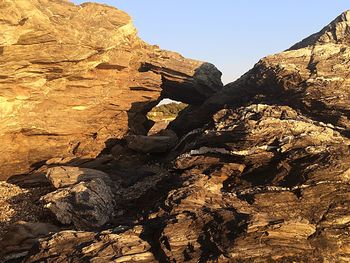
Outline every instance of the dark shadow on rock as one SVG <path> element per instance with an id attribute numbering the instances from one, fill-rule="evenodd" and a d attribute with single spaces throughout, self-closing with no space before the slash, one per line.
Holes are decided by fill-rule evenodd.
<path id="1" fill-rule="evenodd" d="M 223 87 L 221 80 L 222 73 L 214 67 L 216 66 L 209 63 L 204 63 L 196 69 L 193 75 L 191 76 L 177 70 L 157 66 L 150 63 L 145 63 L 140 67 L 140 71 L 144 72 L 151 71 L 161 75 L 162 79 L 162 97 L 189 104 L 190 105 L 200 105 L 208 98 L 218 91 Z"/>
<path id="2" fill-rule="evenodd" d="M 153 252 L 160 260 L 164 259 L 164 253 L 157 250 L 160 246 L 158 238 L 162 230 L 162 225 L 157 223 L 150 218 L 151 214 L 161 209 L 169 192 L 181 185 L 178 174 L 166 172 L 158 174 L 148 167 L 159 167 L 158 173 L 165 170 L 159 162 L 166 154 L 140 154 L 127 148 L 123 139 L 110 138 L 105 143 L 105 147 L 97 158 L 86 158 L 82 157 L 70 158 L 63 156 L 56 156 L 63 159 L 57 161 L 43 160 L 32 165 L 32 171 L 28 174 L 11 177 L 8 182 L 25 187 L 35 187 L 39 191 L 44 184 L 47 189 L 38 195 L 33 203 L 41 211 L 33 212 L 33 216 L 44 215 L 42 204 L 38 203 L 39 198 L 45 194 L 53 191 L 45 175 L 48 169 L 55 166 L 70 166 L 95 169 L 106 172 L 118 186 L 129 192 L 135 191 L 135 198 L 127 199 L 122 196 L 118 203 L 119 207 L 127 212 L 122 215 L 115 217 L 105 228 L 119 225 L 121 222 L 138 223 L 144 225 L 145 229 L 142 237 L 152 245 Z M 162 93 L 157 100 L 150 100 L 142 102 L 133 102 L 131 108 L 127 113 L 129 134 L 146 135 L 153 124 L 146 115 L 164 96 L 194 105 L 199 105 L 209 96 L 222 87 L 222 83 L 217 83 L 218 87 L 210 87 L 210 83 L 215 83 L 216 79 L 210 80 L 205 74 L 213 67 L 208 64 L 203 64 L 201 68 L 196 70 L 195 76 L 180 76 L 186 79 L 182 82 L 174 81 L 167 76 L 167 72 L 162 72 Z M 18 217 L 22 218 L 20 207 L 16 206 L 16 200 L 24 198 L 31 199 L 25 195 L 21 195 L 10 201 Z M 50 216 L 36 219 L 44 222 L 52 220 Z M 159 181 L 152 185 L 152 177 L 160 176 Z M 141 186 L 144 193 L 137 195 Z M 142 185 L 148 179 L 149 182 Z M 136 186 L 140 182 L 140 186 Z"/>
<path id="3" fill-rule="evenodd" d="M 58 222 L 48 213 L 44 210 L 43 205 L 40 200 L 41 197 L 55 189 L 47 185 L 42 187 L 39 187 L 27 189 L 21 189 L 18 194 L 2 200 L 2 206 L 7 207 L 6 211 L 2 211 L 4 214 L 1 216 L 8 218 L 4 221 L 0 221 L 0 240 L 2 239 L 10 226 L 19 221 L 34 222 L 42 222 L 54 224 L 58 225 Z M 3 188 L 6 186 L 2 186 Z"/>
<path id="4" fill-rule="evenodd" d="M 136 102 L 132 103 L 132 106 L 128 112 L 128 122 L 129 134 L 136 135 L 147 135 L 149 129 L 153 126 L 154 122 L 153 122 L 146 117 L 147 113 L 155 106 L 159 103 L 160 99 L 155 101 L 149 102 Z"/>
<path id="5" fill-rule="evenodd" d="M 202 253 L 199 262 L 214 262 L 218 260 L 220 255 L 229 256 L 225 254 L 227 250 L 231 247 L 236 239 L 241 235 L 247 232 L 249 216 L 250 215 L 239 213 L 234 209 L 221 209 L 223 210 L 212 211 L 208 211 L 211 215 L 213 219 L 205 224 L 197 241 L 201 244 Z"/>

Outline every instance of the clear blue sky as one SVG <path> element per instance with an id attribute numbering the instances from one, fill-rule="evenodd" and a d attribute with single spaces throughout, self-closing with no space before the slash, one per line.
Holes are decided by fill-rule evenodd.
<path id="1" fill-rule="evenodd" d="M 267 55 L 282 51 L 304 38 L 321 29 L 342 12 L 350 8 L 350 0 L 215 0 L 96 0 L 95 2 L 105 3 L 116 7 L 127 12 L 132 16 L 141 38 L 151 44 L 158 44 L 161 48 L 180 52 L 184 56 L 214 63 L 223 73 L 223 82 L 225 83 L 233 81 L 249 69 L 261 58 Z M 85 1 L 72 0 L 77 4 Z"/>

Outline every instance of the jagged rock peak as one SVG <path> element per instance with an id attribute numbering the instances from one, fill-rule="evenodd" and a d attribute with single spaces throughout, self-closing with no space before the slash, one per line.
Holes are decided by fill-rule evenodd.
<path id="1" fill-rule="evenodd" d="M 178 135 L 187 133 L 192 129 L 197 128 L 208 121 L 208 116 L 225 105 L 242 106 L 248 106 L 252 103 L 261 103 L 283 105 L 288 105 L 315 120 L 333 125 L 345 135 L 350 138 L 350 104 L 349 89 L 350 85 L 349 74 L 350 38 L 350 10 L 341 15 L 319 32 L 296 44 L 290 49 L 280 53 L 268 56 L 262 59 L 249 71 L 236 81 L 228 84 L 219 92 L 215 94 L 203 103 L 200 107 L 183 112 L 178 119 L 171 124 L 172 128 Z"/>
<path id="2" fill-rule="evenodd" d="M 313 46 L 317 44 L 324 44 L 331 43 L 340 44 L 344 44 L 348 45 L 350 42 L 350 10 L 347 10 L 340 15 L 328 25 L 318 32 L 306 38 L 300 42 L 292 46 L 290 50 L 300 49 L 309 46 Z"/>

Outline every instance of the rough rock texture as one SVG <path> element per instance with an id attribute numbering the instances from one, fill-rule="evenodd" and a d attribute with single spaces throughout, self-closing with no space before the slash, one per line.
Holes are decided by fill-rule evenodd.
<path id="1" fill-rule="evenodd" d="M 109 221 L 114 211 L 114 196 L 110 187 L 100 178 L 96 178 L 88 181 L 84 181 L 69 187 L 60 189 L 46 195 L 41 199 L 45 204 L 45 208 L 50 210 L 62 224 L 73 224 L 78 229 L 84 229 L 101 227 Z"/>
<path id="2" fill-rule="evenodd" d="M 284 52 L 264 58 L 257 63 L 253 69 L 248 72 L 235 82 L 226 85 L 222 91 L 208 99 L 203 105 L 190 109 L 173 123 L 172 128 L 179 134 L 183 134 L 206 123 L 209 116 L 214 113 L 224 105 L 242 106 L 254 103 L 262 103 L 288 105 L 308 116 L 320 121 L 334 125 L 338 130 L 342 130 L 349 135 L 350 123 L 350 98 L 349 93 L 350 85 L 349 76 L 350 46 L 350 36 L 349 32 L 350 24 L 350 10 L 341 15 L 322 30 L 297 44 Z"/>
<path id="3" fill-rule="evenodd" d="M 165 129 L 156 134 L 150 136 L 138 135 L 131 135 L 126 137 L 127 144 L 128 148 L 139 152 L 148 153 L 165 153 L 171 150 L 177 143 L 178 138 L 174 132 L 170 130 Z"/>
<path id="4" fill-rule="evenodd" d="M 105 231 L 98 234 L 91 232 L 63 231 L 53 235 L 51 239 L 42 240 L 39 247 L 34 251 L 32 255 L 27 258 L 24 262 L 39 262 L 44 258 L 51 262 L 125 262 L 155 262 L 155 259 L 153 255 L 150 251 L 150 245 L 138 237 L 143 229 L 140 227 L 135 227 L 134 229 L 126 231 L 122 228 Z"/>
<path id="5" fill-rule="evenodd" d="M 190 259 L 194 262 L 218 259 L 241 262 L 247 260 L 262 262 L 270 260 L 284 262 L 288 261 L 309 262 L 314 261 L 345 262 L 350 259 L 348 230 L 349 216 L 348 206 L 349 202 L 350 140 L 323 124 L 299 115 L 291 108 L 284 106 L 272 106 L 259 104 L 237 109 L 224 109 L 215 114 L 213 123 L 200 132 L 186 144 L 184 151 L 176 160 L 175 167 L 185 171 L 181 177 L 185 180 L 182 187 L 170 193 L 166 201 L 166 209 L 167 218 L 175 218 L 167 221 L 161 238 L 165 240 L 163 248 L 167 255 L 178 262 Z"/>
<path id="6" fill-rule="evenodd" d="M 8 229 L 8 233 L 0 241 L 0 248 L 1 246 L 0 254 L 0 258 L 4 257 L 7 260 L 15 259 L 16 258 L 25 256 L 28 252 L 39 239 L 46 236 L 59 230 L 58 227 L 51 224 L 43 223 L 30 223 L 22 221 L 17 222 Z M 10 257 L 6 257 L 6 255 L 11 255 Z"/>
<path id="7" fill-rule="evenodd" d="M 350 140 L 325 124 L 300 115 L 290 107 L 259 104 L 254 104 L 248 107 L 223 109 L 215 114 L 212 121 L 204 127 L 183 138 L 177 149 L 177 156 L 172 165 L 172 176 L 159 174 L 159 183 L 147 184 L 144 180 L 125 187 L 125 192 L 129 192 L 126 203 L 138 213 L 123 213 L 115 218 L 115 225 L 122 229 L 125 223 L 136 231 L 134 225 L 143 224 L 143 230 L 138 236 L 152 247 L 149 250 L 158 261 L 163 262 L 268 262 L 296 262 L 346 262 L 350 260 L 349 218 L 350 188 Z M 55 235 L 40 242 L 39 250 L 34 248 L 27 260 L 41 260 L 49 256 L 55 259 L 61 256 L 72 255 L 81 259 L 91 255 L 88 249 L 82 249 L 75 244 L 89 244 L 100 247 L 97 241 L 86 241 L 85 234 L 91 239 L 91 235 L 85 232 L 74 236 L 74 242 L 65 242 L 68 240 Z M 137 185 L 143 187 L 143 193 L 138 189 Z M 110 240 L 103 247 L 110 247 Z M 64 254 L 57 254 L 58 248 Z M 109 256 L 115 255 L 114 249 Z M 136 202 L 142 202 L 138 207 Z"/>
<path id="8" fill-rule="evenodd" d="M 76 184 L 80 182 L 87 181 L 99 178 L 104 181 L 109 181 L 110 177 L 105 173 L 94 169 L 84 168 L 65 166 L 54 166 L 56 167 L 49 168 L 47 172 L 46 176 L 55 188 L 60 188 L 70 186 Z"/>
<path id="9" fill-rule="evenodd" d="M 349 56 L 349 12 L 346 12 L 320 32 L 294 46 L 290 50 L 263 59 L 243 77 L 212 96 L 201 105 L 194 103 L 182 113 L 172 125 L 179 136 L 177 143 L 167 154 L 145 154 L 140 146 L 137 151 L 128 148 L 128 141 L 125 137 L 112 143 L 95 159 L 64 158 L 47 161 L 29 175 L 41 174 L 55 166 L 74 166 L 100 170 L 109 175 L 109 181 L 93 178 L 78 183 L 77 167 L 63 173 L 62 185 L 69 185 L 43 197 L 59 208 L 56 213 L 69 230 L 48 235 L 29 251 L 23 262 L 79 262 L 83 261 L 102 262 L 350 262 L 350 149 L 348 60 Z M 153 72 L 164 74 L 162 90 L 181 97 L 184 86 L 176 84 L 172 71 L 165 73 L 163 66 L 153 68 Z M 155 138 L 137 137 L 143 143 L 150 142 Z M 115 201 L 115 205 L 106 207 L 110 200 Z M 151 66 L 145 63 L 142 69 L 147 69 Z"/>
<path id="10" fill-rule="evenodd" d="M 64 0 L 1 0 L 0 5 L 0 74 L 0 139 L 1 143 L 0 170 L 0 179 L 7 179 L 10 175 L 27 173 L 37 167 L 40 162 L 56 157 L 96 157 L 105 147 L 105 142 L 110 139 L 121 138 L 128 133 L 145 134 L 150 127 L 145 114 L 164 96 L 197 105 L 222 87 L 220 79 L 221 74 L 213 65 L 184 58 L 178 54 L 161 50 L 157 47 L 148 45 L 139 39 L 129 16 L 123 12 L 105 5 L 89 3 L 78 6 Z"/>

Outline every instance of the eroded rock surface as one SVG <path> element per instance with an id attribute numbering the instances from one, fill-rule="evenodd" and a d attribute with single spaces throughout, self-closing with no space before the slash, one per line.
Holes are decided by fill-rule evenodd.
<path id="1" fill-rule="evenodd" d="M 131 135 L 126 137 L 127 144 L 128 148 L 129 148 L 138 152 L 147 153 L 165 153 L 170 151 L 176 145 L 178 140 L 177 136 L 173 131 L 164 129 L 156 134 L 150 136 L 140 135 Z"/>
<path id="2" fill-rule="evenodd" d="M 350 262 L 350 211 L 350 164 L 348 59 L 349 39 L 349 12 L 346 12 L 321 31 L 284 52 L 264 58 L 251 71 L 202 103 L 195 101 L 179 116 L 172 126 L 179 136 L 177 143 L 168 149 L 162 147 L 168 143 L 153 144 L 164 135 L 151 137 L 135 136 L 139 141 L 134 148 L 124 135 L 110 145 L 94 160 L 64 158 L 47 161 L 31 174 L 56 171 L 60 176 L 51 176 L 51 180 L 59 189 L 45 196 L 41 199 L 53 207 L 52 211 L 68 230 L 49 235 L 38 242 L 24 259 L 24 262 L 59 261 L 134 262 Z M 162 91 L 177 98 L 203 81 L 207 82 L 213 75 L 205 75 L 206 64 L 191 77 L 168 70 L 163 60 L 153 63 L 147 62 L 131 74 L 155 74 L 162 77 Z M 171 152 L 161 154 L 150 154 L 155 146 Z M 203 95 L 201 101 L 213 91 L 200 88 Z M 188 70 L 188 66 L 179 64 L 176 72 Z M 140 119 L 144 115 L 134 114 L 135 125 Z M 62 165 L 76 166 L 62 171 Z M 84 167 L 101 171 L 89 170 L 80 170 Z M 63 2 L 57 1 L 55 5 L 61 6 Z M 72 8 L 79 8 L 65 3 Z"/>
<path id="3" fill-rule="evenodd" d="M 10 175 L 26 173 L 38 167 L 38 163 L 56 157 L 96 157 L 105 147 L 105 142 L 110 139 L 122 138 L 127 133 L 146 134 L 149 126 L 146 116 L 147 111 L 157 104 L 162 95 L 192 104 L 199 104 L 222 87 L 220 79 L 221 74 L 213 65 L 184 58 L 179 54 L 162 50 L 155 46 L 150 46 L 139 39 L 129 16 L 120 10 L 104 5 L 89 3 L 78 6 L 64 0 L 53 1 L 45 0 L 3 0 L 0 4 L 0 53 L 0 139 L 2 146 L 0 160 L 0 179 L 7 179 Z"/>
<path id="4" fill-rule="evenodd" d="M 98 178 L 87 181 L 83 181 L 74 185 L 65 188 L 59 189 L 44 196 L 42 200 L 45 204 L 45 208 L 50 210 L 62 224 L 73 224 L 78 229 L 85 229 L 101 227 L 109 221 L 114 212 L 114 203 L 115 205 L 114 196 L 112 190 L 101 178 Z"/>
<path id="5" fill-rule="evenodd" d="M 64 262 L 68 261 L 79 262 L 83 261 L 96 262 L 155 262 L 155 259 L 153 255 L 150 251 L 150 245 L 139 237 L 142 231 L 142 227 L 136 227 L 133 229 L 120 233 L 119 229 L 105 231 L 98 234 L 91 232 L 63 231 L 52 236 L 52 239 L 45 239 L 40 242 L 40 246 L 23 262 L 40 262 L 43 258 L 47 258 L 51 262 Z"/>
<path id="6" fill-rule="evenodd" d="M 283 105 L 288 105 L 308 116 L 316 120 L 331 124 L 349 135 L 350 123 L 349 119 L 350 113 L 350 100 L 349 91 L 350 87 L 349 74 L 350 49 L 349 44 L 350 11 L 346 11 L 322 30 L 281 53 L 265 57 L 256 64 L 253 69 L 248 72 L 238 80 L 225 86 L 223 90 L 210 98 L 201 106 L 190 109 L 173 123 L 172 128 L 179 134 L 184 134 L 195 128 L 199 127 L 207 122 L 208 117 L 214 113 L 224 105 L 247 106 L 253 103 L 263 103 Z"/>
<path id="7" fill-rule="evenodd" d="M 300 114 L 290 107 L 261 104 L 254 104 L 248 107 L 222 109 L 213 115 L 213 120 L 199 130 L 192 132 L 192 136 L 185 136 L 176 149 L 177 157 L 172 161 L 172 174 L 160 174 L 150 177 L 150 184 L 143 181 L 127 186 L 124 191 L 130 193 L 125 197 L 130 208 L 139 209 L 137 213 L 125 213 L 115 217 L 115 224 L 119 225 L 118 230 L 127 222 L 127 227 L 135 230 L 140 223 L 144 229 L 138 236 L 151 246 L 150 252 L 159 262 L 238 262 L 242 261 L 261 262 L 271 261 L 278 262 L 294 261 L 303 262 L 321 261 L 338 262 L 345 262 L 350 259 L 349 244 L 349 203 L 350 140 L 339 132 L 321 122 L 315 121 Z M 63 256 L 77 251 L 80 258 L 86 257 L 90 252 L 77 248 L 76 243 L 68 243 L 56 236 L 52 236 L 40 242 L 40 249 L 30 251 L 37 261 L 48 256 L 59 257 L 55 251 L 57 247 L 64 250 Z M 86 240 L 79 235 L 75 235 L 76 241 L 85 244 Z M 96 246 L 97 241 L 93 241 L 90 246 Z M 153 183 L 157 177 L 158 183 Z M 142 202 L 140 207 L 136 202 Z"/>
<path id="8" fill-rule="evenodd" d="M 61 188 L 70 186 L 76 184 L 80 182 L 89 181 L 95 179 L 100 179 L 107 182 L 110 181 L 110 177 L 104 172 L 93 169 L 76 167 L 64 166 L 54 166 L 56 167 L 49 168 L 47 172 L 46 176 L 51 183 L 55 188 Z"/>
<path id="9" fill-rule="evenodd" d="M 8 234 L 4 235 L 0 241 L 0 245 L 1 249 L 0 254 L 0 259 L 4 258 L 7 260 L 13 260 L 25 256 L 28 252 L 36 243 L 39 239 L 49 235 L 51 233 L 59 232 L 59 228 L 51 224 L 43 223 L 32 223 L 21 221 L 17 222 L 8 229 Z"/>
<path id="10" fill-rule="evenodd" d="M 300 115 L 291 108 L 284 106 L 272 106 L 259 104 L 237 109 L 224 109 L 215 114 L 213 123 L 198 133 L 195 140 L 191 139 L 184 151 L 176 160 L 175 164 L 178 169 L 185 170 L 182 176 L 185 180 L 182 187 L 171 192 L 166 201 L 166 214 L 172 214 L 175 219 L 167 221 L 161 237 L 167 241 L 164 248 L 169 258 L 181 262 L 188 258 L 195 262 L 199 259 L 205 260 L 248 261 L 265 262 L 269 260 L 285 262 L 289 260 L 305 262 L 328 260 L 328 261 L 349 260 L 349 239 L 346 234 L 348 230 L 349 178 L 350 159 L 349 140 L 331 128 Z"/>

